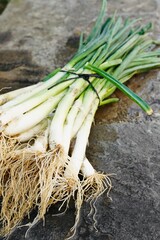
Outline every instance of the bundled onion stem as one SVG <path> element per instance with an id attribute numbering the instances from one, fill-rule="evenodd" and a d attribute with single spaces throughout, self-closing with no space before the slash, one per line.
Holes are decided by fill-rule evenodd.
<path id="1" fill-rule="evenodd" d="M 62 207 L 65 203 L 67 207 L 71 198 L 75 199 L 76 215 L 75 225 L 72 230 L 74 234 L 78 223 L 82 201 L 96 201 L 99 196 L 105 191 L 109 192 L 111 189 L 110 175 L 96 171 L 86 157 L 86 151 L 89 135 L 96 111 L 99 106 L 118 101 L 116 97 L 110 97 L 113 92 L 118 88 L 134 101 L 148 114 L 152 114 L 152 110 L 149 105 L 124 85 L 124 83 L 137 73 L 144 72 L 160 66 L 160 51 L 156 49 L 155 41 L 146 33 L 151 28 L 151 23 L 144 26 L 138 25 L 138 20 L 132 20 L 128 19 L 124 21 L 119 17 L 108 18 L 104 20 L 106 4 L 106 0 L 102 0 L 102 8 L 96 23 L 88 37 L 85 40 L 81 35 L 79 48 L 76 54 L 64 68 L 55 70 L 50 74 L 41 82 L 29 87 L 9 92 L 0 96 L 0 127 L 1 131 L 0 142 L 1 153 L 0 154 L 0 192 L 2 199 L 2 204 L 0 216 L 3 225 L 1 234 L 4 235 L 10 234 L 23 219 L 23 217 L 29 214 L 33 208 L 38 207 L 37 215 L 30 227 L 43 218 L 49 206 L 61 202 Z"/>

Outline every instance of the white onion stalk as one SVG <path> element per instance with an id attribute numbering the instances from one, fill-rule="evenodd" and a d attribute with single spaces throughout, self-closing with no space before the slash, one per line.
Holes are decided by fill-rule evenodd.
<path id="1" fill-rule="evenodd" d="M 43 132 L 41 133 L 39 133 L 39 134 L 35 140 L 33 145 L 29 148 L 29 150 L 37 154 L 45 153 L 47 151 L 48 145 L 49 127 L 50 129 L 50 121 L 48 118 L 47 122 L 47 126 Z"/>
<path id="2" fill-rule="evenodd" d="M 97 96 L 96 94 L 90 86 L 90 89 L 87 90 L 84 95 L 83 101 L 83 105 L 81 109 L 81 111 L 79 111 L 76 117 L 72 131 L 72 138 L 76 135 L 82 124 L 90 110 L 94 100 L 98 97 Z M 99 94 L 99 93 L 104 86 L 106 82 L 105 80 L 98 79 L 97 78 L 93 84 L 92 84 L 95 88 L 97 92 L 98 96 Z"/>
<path id="3" fill-rule="evenodd" d="M 67 154 L 69 154 L 69 151 L 72 138 L 72 133 L 75 120 L 76 116 L 77 116 L 78 112 L 82 110 L 81 105 L 82 107 L 83 99 L 83 93 L 75 102 L 69 112 L 65 121 L 65 123 L 63 133 L 63 144 L 64 152 Z"/>
<path id="4" fill-rule="evenodd" d="M 26 101 L 19 104 L 10 108 L 9 109 L 2 112 L 0 117 L 0 121 L 2 125 L 9 123 L 12 120 L 17 117 L 23 115 L 21 114 L 25 113 L 39 105 L 51 97 L 52 97 L 59 94 L 59 93 L 65 91 L 62 89 L 67 87 L 65 86 L 69 84 L 67 83 L 66 83 L 58 85 L 56 88 L 52 88 L 49 90 L 44 90 L 44 91 L 39 93 L 35 95 L 31 98 L 26 100 Z"/>
<path id="5" fill-rule="evenodd" d="M 17 119 L 16 119 L 12 121 L 5 127 L 4 132 L 6 135 L 13 136 L 21 133 L 22 132 L 26 131 L 36 125 L 46 117 L 48 116 L 48 114 L 52 112 L 59 102 L 64 94 L 65 93 L 61 93 L 57 95 L 57 96 L 49 98 L 48 100 L 41 104 L 39 106 L 23 115 Z"/>
<path id="6" fill-rule="evenodd" d="M 40 133 L 42 133 L 45 128 L 47 127 L 48 123 L 48 119 L 46 119 L 42 120 L 39 124 L 36 125 L 32 128 L 24 132 L 23 132 L 14 138 L 19 142 L 26 142 L 32 139 Z"/>
<path id="7" fill-rule="evenodd" d="M 84 177 L 85 178 L 89 177 L 95 174 L 96 172 L 96 171 L 91 164 L 87 158 L 85 157 L 81 166 L 81 171 Z"/>
<path id="8" fill-rule="evenodd" d="M 20 95 L 20 94 L 27 93 L 25 92 L 29 90 L 30 91 L 39 85 L 41 84 L 39 83 L 34 85 L 33 85 L 22 88 L 8 92 L 0 95 L 0 105 L 3 105 L 4 104 L 10 100 L 11 100 L 16 97 Z"/>
<path id="9" fill-rule="evenodd" d="M 72 154 L 68 162 L 68 164 L 65 170 L 64 175 L 67 178 L 72 178 L 76 180 L 77 180 L 79 172 L 80 172 L 81 166 L 83 162 L 83 160 L 85 156 L 86 149 L 88 142 L 89 135 L 96 110 L 97 110 L 99 102 L 97 98 L 92 104 L 92 106 L 86 118 L 78 132 L 76 136 L 76 139 Z"/>
<path id="10" fill-rule="evenodd" d="M 53 85 L 65 75 L 65 72 L 58 72 L 58 73 L 48 80 L 49 81 L 39 83 L 38 85 L 36 84 L 37 87 L 32 89 L 31 90 L 31 91 L 25 93 L 18 96 L 12 100 L 6 103 L 2 106 L 2 109 L 5 109 L 10 108 L 30 98 L 36 94 L 41 92 L 41 91 L 45 90 L 49 88 Z M 68 67 L 72 68 L 71 67 L 70 64 Z"/>
<path id="11" fill-rule="evenodd" d="M 63 131 L 64 125 L 67 115 L 73 104 L 76 98 L 84 91 L 88 84 L 84 79 L 80 78 L 79 78 L 72 84 L 70 86 L 66 94 L 59 103 L 52 121 L 51 124 L 49 140 L 50 147 L 52 150 L 55 146 L 55 144 L 61 144 L 63 147 Z M 90 80 L 93 81 L 94 77 Z M 88 71 L 85 71 L 85 73 L 88 73 Z"/>

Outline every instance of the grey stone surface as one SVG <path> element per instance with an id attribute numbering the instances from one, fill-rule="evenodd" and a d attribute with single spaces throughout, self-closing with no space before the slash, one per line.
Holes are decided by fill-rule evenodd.
<path id="1" fill-rule="evenodd" d="M 100 108 L 97 113 L 95 119 L 95 124 L 92 128 L 90 139 L 90 144 L 87 151 L 87 155 L 97 170 L 117 174 L 112 177 L 114 187 L 110 194 L 112 201 L 108 199 L 106 194 L 104 193 L 97 203 L 96 223 L 97 231 L 94 228 L 94 222 L 92 218 L 88 216 L 90 209 L 89 204 L 84 204 L 81 215 L 80 223 L 74 240 L 93 240 L 97 239 L 104 240 L 160 240 L 160 143 L 160 71 L 153 71 L 153 72 L 136 77 L 129 82 L 129 86 L 150 103 L 154 109 L 154 113 L 152 117 L 146 117 L 139 108 L 119 92 L 117 91 L 116 95 L 121 98 L 120 102 L 106 107 Z M 46 1 L 42 0 L 12 0 L 4 11 L 0 17 L 0 87 L 10 86 L 14 89 L 23 86 L 39 81 L 44 75 L 56 67 L 64 65 L 76 50 L 80 32 L 90 28 L 98 13 L 101 1 L 95 0 L 82 1 L 78 0 L 50 0 Z M 63 240 L 74 223 L 74 206 L 72 202 L 70 207 L 66 214 L 61 216 L 52 216 L 57 212 L 58 206 L 50 208 L 45 219 L 45 227 L 42 222 L 29 231 L 26 240 Z M 160 0 L 124 0 L 120 1 L 108 1 L 108 14 L 112 14 L 116 10 L 118 10 L 118 14 L 124 16 L 132 16 L 143 17 L 144 21 L 151 20 L 155 23 L 155 35 L 160 38 Z M 12 240 L 25 240 L 24 236 L 26 228 L 24 227 L 13 233 L 10 238 Z"/>

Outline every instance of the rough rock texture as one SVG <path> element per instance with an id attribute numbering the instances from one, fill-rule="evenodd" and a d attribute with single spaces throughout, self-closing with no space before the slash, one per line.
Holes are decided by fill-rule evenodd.
<path id="1" fill-rule="evenodd" d="M 155 113 L 150 117 L 146 117 L 138 107 L 117 91 L 116 95 L 122 99 L 119 103 L 99 109 L 95 119 L 95 124 L 92 129 L 90 137 L 90 144 L 88 148 L 87 155 L 97 170 L 101 170 L 110 173 L 116 173 L 112 178 L 114 187 L 110 195 L 112 201 L 107 198 L 105 193 L 96 204 L 97 208 L 96 219 L 97 221 L 95 230 L 92 217 L 87 216 L 90 210 L 89 204 L 84 204 L 82 211 L 80 224 L 74 240 L 93 240 L 97 239 L 104 240 L 160 240 L 160 143 L 160 99 L 160 72 L 154 71 L 149 73 L 138 76 L 138 80 L 134 78 L 129 82 L 129 86 L 150 103 Z M 90 28 L 97 15 L 101 2 L 97 0 L 80 1 L 76 0 L 50 0 L 46 1 L 42 0 L 12 0 L 7 6 L 0 17 L 0 88 L 7 86 L 14 89 L 23 86 L 36 82 L 42 78 L 46 73 L 58 66 L 64 65 L 76 50 L 80 31 Z M 59 216 L 52 215 L 57 212 L 58 207 L 51 207 L 46 216 L 44 227 L 42 222 L 33 228 L 28 234 L 26 239 L 31 240 L 63 240 L 74 222 L 74 208 L 72 202 L 70 208 L 65 215 Z M 155 23 L 155 35 L 160 38 L 160 0 L 125 0 L 112 1 L 108 1 L 108 14 L 112 14 L 116 9 L 121 16 L 130 16 L 143 17 L 144 21 L 151 20 Z M 25 240 L 24 236 L 26 228 L 24 227 L 14 232 L 9 239 L 14 240 Z"/>

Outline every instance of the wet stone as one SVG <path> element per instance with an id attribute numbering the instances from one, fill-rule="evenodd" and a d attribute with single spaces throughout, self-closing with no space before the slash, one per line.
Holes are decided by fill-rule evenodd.
<path id="1" fill-rule="evenodd" d="M 113 174 L 111 178 L 114 186 L 108 198 L 105 192 L 96 203 L 95 222 L 92 215 L 88 215 L 91 209 L 89 204 L 85 203 L 82 208 L 80 222 L 74 239 L 77 240 L 151 240 L 160 240 L 160 226 L 159 222 L 160 216 L 160 128 L 159 115 L 160 117 L 160 75 L 159 71 L 153 71 L 149 73 L 134 77 L 128 84 L 134 91 L 150 103 L 154 111 L 153 116 L 148 117 L 134 104 L 128 98 L 118 91 L 114 94 L 121 100 L 118 102 L 109 106 L 101 107 L 97 112 L 90 136 L 87 152 L 87 156 L 96 169 L 111 174 Z M 64 65 L 76 51 L 80 34 L 85 29 L 90 29 L 97 16 L 101 1 L 95 0 L 82 1 L 74 0 L 50 0 L 46 1 L 42 0 L 12 0 L 7 6 L 0 17 L 0 88 L 7 87 L 14 89 L 32 84 L 38 81 L 55 68 Z M 74 223 L 75 211 L 73 202 L 71 202 L 70 207 L 66 213 L 58 216 L 58 205 L 50 208 L 47 213 L 44 222 L 42 221 L 35 226 L 25 235 L 27 227 L 18 228 L 9 239 L 14 240 L 64 240 Z M 142 17 L 145 22 L 149 20 L 155 22 L 155 35 L 160 37 L 160 27 L 159 23 L 160 17 L 160 0 L 132 0 L 134 1 L 124 0 L 114 1 L 108 0 L 108 14 L 112 14 L 117 10 L 118 14 L 123 17 L 130 16 Z M 31 221 L 36 215 L 36 209 L 31 214 Z M 28 219 L 24 219 L 24 224 L 28 222 Z"/>

